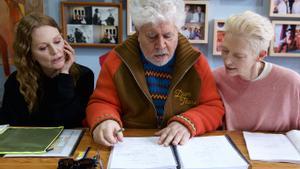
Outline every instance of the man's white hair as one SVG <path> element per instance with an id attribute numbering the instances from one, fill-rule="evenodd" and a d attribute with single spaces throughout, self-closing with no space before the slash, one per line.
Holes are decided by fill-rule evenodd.
<path id="1" fill-rule="evenodd" d="M 131 7 L 131 11 L 130 12 L 133 22 L 137 29 L 138 29 L 145 24 L 152 23 L 152 24 L 156 24 L 159 22 L 164 21 L 168 21 L 175 24 L 177 26 L 178 30 L 184 25 L 185 19 L 184 4 L 183 0 L 131 0 L 130 3 Z"/>
<path id="2" fill-rule="evenodd" d="M 240 37 L 244 37 L 249 43 L 251 46 L 252 50 L 258 54 L 261 50 L 265 50 L 267 51 L 271 41 L 274 35 L 274 30 L 272 25 L 269 19 L 253 12 L 251 11 L 245 11 L 244 13 L 238 14 L 230 17 L 226 20 L 225 25 L 225 36 L 228 34 L 236 35 Z"/>

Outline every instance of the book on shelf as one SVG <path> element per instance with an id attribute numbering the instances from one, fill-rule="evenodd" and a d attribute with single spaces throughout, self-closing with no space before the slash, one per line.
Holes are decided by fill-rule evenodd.
<path id="1" fill-rule="evenodd" d="M 37 153 L 31 153 L 21 154 L 23 153 L 15 154 L 5 154 L 4 157 L 70 157 L 74 152 L 82 137 L 84 133 L 84 129 L 64 129 L 62 133 L 59 136 L 56 141 L 52 144 L 47 152 L 43 153 L 35 154 Z"/>
<path id="2" fill-rule="evenodd" d="M 296 163 L 300 164 L 300 130 L 292 130 L 282 134 L 267 133 L 247 132 L 243 132 L 244 137 L 249 154 L 251 160 L 256 160 L 274 162 L 285 162 Z"/>
<path id="3" fill-rule="evenodd" d="M 1 129 L 2 130 L 0 136 L 0 154 L 4 154 L 31 153 L 45 153 L 47 150 L 58 137 L 63 130 L 63 126 L 57 127 L 19 127 L 7 126 Z"/>
<path id="4" fill-rule="evenodd" d="M 159 137 L 125 137 L 122 142 L 121 142 L 113 146 L 108 163 L 108 169 L 195 169 L 193 168 L 202 169 L 211 169 L 215 168 L 222 169 L 247 169 L 250 165 L 246 159 L 242 155 L 228 136 L 204 136 L 200 137 L 195 137 L 188 141 L 185 145 L 171 146 L 165 147 L 157 144 Z"/>

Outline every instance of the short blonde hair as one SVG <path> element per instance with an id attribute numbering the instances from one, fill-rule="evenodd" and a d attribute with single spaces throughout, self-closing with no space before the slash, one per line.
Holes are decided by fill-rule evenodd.
<path id="1" fill-rule="evenodd" d="M 229 34 L 239 36 L 245 38 L 249 43 L 253 51 L 257 54 L 261 51 L 263 50 L 268 51 L 268 48 L 272 39 L 274 35 L 274 30 L 272 25 L 269 19 L 251 11 L 245 11 L 244 13 L 238 14 L 230 17 L 226 20 L 225 25 L 225 36 Z"/>
<path id="2" fill-rule="evenodd" d="M 178 30 L 184 25 L 185 19 L 184 4 L 183 0 L 130 0 L 131 4 L 132 10 L 130 11 L 133 22 L 137 29 L 138 29 L 145 24 L 151 23 L 155 24 L 159 22 L 160 21 L 169 21 L 175 24 L 178 29 Z"/>

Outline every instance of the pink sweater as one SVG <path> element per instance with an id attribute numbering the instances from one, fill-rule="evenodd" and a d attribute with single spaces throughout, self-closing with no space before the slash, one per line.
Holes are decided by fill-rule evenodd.
<path id="1" fill-rule="evenodd" d="M 293 129 L 300 129 L 300 78 L 299 74 L 289 69 L 273 64 L 272 70 L 265 78 L 254 81 L 246 81 L 237 76 L 233 77 L 227 75 L 225 71 L 224 67 L 217 68 L 214 72 L 215 79 L 224 103 L 225 111 L 226 129 L 229 130 L 263 131 L 287 131 Z"/>

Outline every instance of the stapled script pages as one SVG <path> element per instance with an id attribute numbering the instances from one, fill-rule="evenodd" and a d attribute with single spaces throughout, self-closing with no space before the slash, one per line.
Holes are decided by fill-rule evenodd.
<path id="1" fill-rule="evenodd" d="M 119 143 L 114 146 L 109 159 L 108 169 L 174 169 L 178 168 L 187 169 L 211 169 L 215 168 L 222 169 L 244 169 L 248 168 L 249 164 L 230 142 L 226 136 L 208 136 L 206 137 L 197 137 L 193 138 L 186 144 L 182 146 L 173 146 L 165 147 L 157 144 L 158 137 L 125 137 L 123 142 Z"/>
<path id="2" fill-rule="evenodd" d="M 292 130 L 284 134 L 261 133 L 259 133 L 243 132 L 246 144 L 249 154 L 251 160 L 256 160 L 276 162 L 282 162 L 299 163 L 300 165 L 300 131 L 298 130 Z"/>

